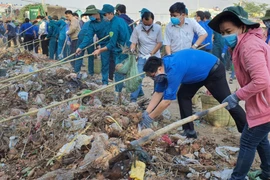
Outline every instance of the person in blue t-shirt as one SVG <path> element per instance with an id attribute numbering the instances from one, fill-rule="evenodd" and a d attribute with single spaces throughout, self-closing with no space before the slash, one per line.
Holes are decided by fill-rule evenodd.
<path id="1" fill-rule="evenodd" d="M 213 31 L 208 25 L 208 24 L 210 21 L 211 17 L 211 13 L 207 11 L 204 12 L 205 17 L 204 21 L 206 29 L 205 29 L 208 35 L 205 40 L 206 45 L 208 43 L 210 44 L 206 46 L 205 49 L 206 51 L 211 53 L 213 48 Z"/>
<path id="2" fill-rule="evenodd" d="M 205 17 L 204 12 L 200 11 L 197 11 L 195 17 L 195 19 L 202 28 L 207 32 L 207 28 L 205 23 L 204 20 Z M 193 45 L 196 44 L 197 41 L 199 37 L 197 33 L 195 33 L 193 39 L 192 43 Z M 206 39 L 202 42 L 200 46 L 202 46 L 206 44 L 207 42 L 206 43 L 207 37 L 210 35 L 207 35 Z M 207 46 L 201 49 L 204 50 L 208 52 L 209 50 L 206 49 Z"/>
<path id="3" fill-rule="evenodd" d="M 33 44 L 31 43 L 34 39 L 34 30 L 33 26 L 30 21 L 29 18 L 25 18 L 25 22 L 21 25 L 20 32 L 20 34 L 22 34 L 24 38 L 24 43 L 29 45 L 28 46 L 24 46 L 25 50 L 32 51 L 33 49 Z"/>
<path id="4" fill-rule="evenodd" d="M 143 70 L 145 71 L 146 75 L 153 78 L 156 84 L 155 88 L 155 92 L 146 110 L 143 114 L 142 120 L 139 125 L 143 128 L 150 128 L 153 120 L 157 117 L 169 106 L 172 101 L 177 99 L 179 105 L 181 117 L 182 119 L 192 115 L 192 98 L 201 87 L 204 86 L 210 91 L 214 98 L 218 100 L 221 103 L 227 96 L 231 94 L 226 78 L 225 68 L 218 58 L 211 54 L 204 51 L 189 49 L 184 49 L 172 55 L 164 57 L 163 59 L 153 56 L 149 58 L 145 65 Z M 241 133 L 246 123 L 246 116 L 244 111 L 238 104 L 238 106 L 230 110 L 229 111 L 236 123 L 239 132 Z M 183 125 L 184 132 L 183 135 L 189 138 L 197 138 L 197 134 L 194 128 L 194 124 L 191 122 Z"/>

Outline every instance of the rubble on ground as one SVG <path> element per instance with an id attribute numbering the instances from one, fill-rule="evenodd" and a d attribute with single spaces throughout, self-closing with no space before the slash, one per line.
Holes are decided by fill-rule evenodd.
<path id="1" fill-rule="evenodd" d="M 146 164 L 144 177 L 149 180 L 154 179 L 219 179 L 228 174 L 226 169 L 230 169 L 235 165 L 237 154 L 237 149 L 228 147 L 221 147 L 214 138 L 199 136 L 198 140 L 187 139 L 180 135 L 179 131 L 169 133 L 147 143 L 139 149 L 130 147 L 130 142 L 150 134 L 166 125 L 165 119 L 171 119 L 171 115 L 167 113 L 158 118 L 155 129 L 146 129 L 139 132 L 138 127 L 143 111 L 148 103 L 148 99 L 142 99 L 137 103 L 132 103 L 128 105 L 118 105 L 114 103 L 113 87 L 101 92 L 71 101 L 49 109 L 44 109 L 43 107 L 99 89 L 101 85 L 99 76 L 89 77 L 86 72 L 79 75 L 74 74 L 68 67 L 56 67 L 33 75 L 27 79 L 15 82 L 0 90 L 0 110 L 1 118 L 6 118 L 37 110 L 37 113 L 2 123 L 0 127 L 0 179 L 38 179 L 42 180 L 57 179 L 128 179 L 131 167 L 136 168 L 134 162 Z M 21 59 L 30 59 L 21 64 L 17 69 L 11 66 L 8 73 L 14 75 L 29 72 L 29 66 L 25 66 L 26 62 L 34 63 L 26 53 Z M 35 65 L 39 68 L 46 65 Z M 124 92 L 125 97 L 129 95 Z"/>

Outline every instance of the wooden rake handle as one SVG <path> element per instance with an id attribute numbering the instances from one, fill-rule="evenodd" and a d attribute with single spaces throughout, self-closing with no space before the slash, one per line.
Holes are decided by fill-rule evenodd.
<path id="1" fill-rule="evenodd" d="M 210 113 L 214 112 L 227 106 L 228 104 L 229 103 L 224 103 L 219 105 L 218 105 L 204 111 L 196 113 L 193 115 L 183 119 L 177 121 L 162 128 L 152 133 L 137 140 L 135 140 L 130 143 L 132 147 L 137 147 L 142 145 L 149 141 L 154 139 L 168 132 L 181 126 L 185 124 L 193 121 L 197 119 Z"/>

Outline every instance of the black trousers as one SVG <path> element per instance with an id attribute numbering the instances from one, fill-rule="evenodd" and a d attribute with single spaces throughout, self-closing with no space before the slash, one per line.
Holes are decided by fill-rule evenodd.
<path id="1" fill-rule="evenodd" d="M 34 49 L 35 53 L 38 53 L 39 43 L 38 38 L 35 38 L 34 41 L 35 41 L 34 45 Z"/>
<path id="2" fill-rule="evenodd" d="M 42 54 L 43 54 L 47 56 L 49 56 L 48 45 L 49 47 L 49 40 L 48 39 L 46 40 L 44 39 L 48 36 L 46 35 L 41 35 L 41 42 Z"/>
<path id="3" fill-rule="evenodd" d="M 217 101 L 221 103 L 225 98 L 231 94 L 226 78 L 225 68 L 223 64 L 221 63 L 220 63 L 216 70 L 205 79 L 204 81 L 192 84 L 181 84 L 177 95 L 180 111 L 181 117 L 182 119 L 192 115 L 192 98 L 201 87 L 204 86 L 206 87 Z M 237 127 L 239 132 L 242 132 L 246 122 L 247 124 L 245 111 L 242 109 L 240 105 L 237 105 L 236 107 L 230 110 L 229 111 L 229 112 L 235 121 Z M 189 130 L 194 130 L 194 126 L 193 122 L 191 122 L 182 126 L 184 130 L 191 129 Z"/>
<path id="4" fill-rule="evenodd" d="M 24 47 L 26 49 L 24 50 L 32 51 L 33 49 L 33 41 L 34 37 L 35 36 L 31 35 L 26 34 L 24 37 L 24 43 L 26 44 L 30 44 Z"/>
<path id="5" fill-rule="evenodd" d="M 113 80 L 114 76 L 115 68 L 115 62 L 113 56 L 113 52 L 110 52 L 109 67 L 109 79 Z"/>
<path id="6" fill-rule="evenodd" d="M 69 56 L 70 55 L 75 53 L 78 45 L 78 39 L 74 39 L 76 40 L 71 40 L 70 52 Z M 75 67 L 75 61 L 73 61 L 69 63 L 71 64 L 74 69 Z M 71 59 L 77 58 L 77 55 L 73 55 L 73 56 L 69 58 Z"/>
<path id="7" fill-rule="evenodd" d="M 16 47 L 17 43 L 16 36 L 8 36 L 8 47 L 11 47 L 11 41 L 13 41 L 13 43 Z"/>

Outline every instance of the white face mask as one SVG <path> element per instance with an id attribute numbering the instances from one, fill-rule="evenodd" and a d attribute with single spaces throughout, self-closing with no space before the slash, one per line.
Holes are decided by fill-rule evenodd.
<path id="1" fill-rule="evenodd" d="M 146 25 L 142 24 L 143 28 L 145 31 L 149 31 L 153 26 L 153 24 L 151 25 Z"/>
<path id="2" fill-rule="evenodd" d="M 89 21 L 89 17 L 88 16 L 83 18 L 82 19 L 82 20 L 84 23 Z"/>

